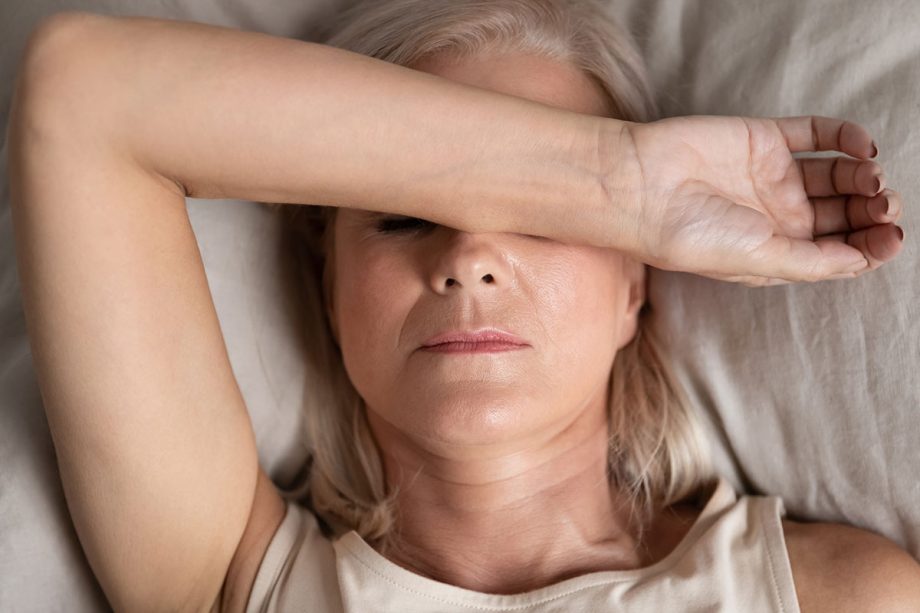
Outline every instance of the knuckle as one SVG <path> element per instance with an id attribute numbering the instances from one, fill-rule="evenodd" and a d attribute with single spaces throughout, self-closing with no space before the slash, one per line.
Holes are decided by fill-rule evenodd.
<path id="1" fill-rule="evenodd" d="M 806 282 L 813 283 L 823 279 L 827 276 L 818 269 L 813 267 L 807 269 L 802 273 L 801 280 Z"/>
<path id="2" fill-rule="evenodd" d="M 878 174 L 882 174 L 883 170 L 882 166 L 877 162 L 869 160 L 865 162 L 869 171 L 869 173 L 873 175 Z"/>

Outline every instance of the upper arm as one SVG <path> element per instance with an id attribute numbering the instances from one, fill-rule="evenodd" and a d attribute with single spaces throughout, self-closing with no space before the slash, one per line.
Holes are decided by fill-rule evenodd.
<path id="1" fill-rule="evenodd" d="M 842 524 L 828 523 L 806 523 L 784 520 L 783 525 L 800 608 L 803 613 L 860 611 L 911 612 L 920 610 L 920 565 L 913 557 L 890 540 L 869 531 Z"/>
<path id="2" fill-rule="evenodd" d="M 79 20 L 47 21 L 29 42 L 9 131 L 11 206 L 18 271 L 33 359 L 69 511 L 89 563 L 114 610 L 207 610 L 218 596 L 253 510 L 259 467 L 254 436 L 245 403 L 234 378 L 183 196 L 173 183 L 142 168 L 107 139 L 104 92 L 80 87 L 79 58 L 86 38 Z"/>
<path id="3" fill-rule="evenodd" d="M 247 525 L 231 562 L 219 600 L 215 602 L 211 612 L 230 613 L 242 613 L 246 607 L 256 575 L 269 545 L 273 537 L 284 518 L 286 505 L 274 485 L 265 473 L 260 468 L 256 491 Z"/>

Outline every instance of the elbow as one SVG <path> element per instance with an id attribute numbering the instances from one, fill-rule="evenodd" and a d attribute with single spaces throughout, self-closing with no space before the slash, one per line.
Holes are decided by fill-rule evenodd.
<path id="1" fill-rule="evenodd" d="M 31 127 L 42 128 L 61 115 L 62 110 L 74 108 L 79 99 L 92 97 L 96 94 L 85 86 L 88 82 L 84 68 L 90 55 L 90 43 L 92 39 L 86 32 L 108 18 L 91 13 L 78 11 L 61 11 L 44 17 L 30 33 L 19 61 L 10 111 L 10 124 L 26 121 Z"/>
<path id="2" fill-rule="evenodd" d="M 20 64 L 22 73 L 35 71 L 49 68 L 49 59 L 59 54 L 60 50 L 68 48 L 67 44 L 79 39 L 83 30 L 90 25 L 107 18 L 103 16 L 83 11 L 68 10 L 56 12 L 42 18 L 32 30 L 25 44 Z"/>

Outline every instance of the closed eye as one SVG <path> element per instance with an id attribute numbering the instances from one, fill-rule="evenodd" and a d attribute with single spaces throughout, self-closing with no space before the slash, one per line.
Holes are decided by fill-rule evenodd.
<path id="1" fill-rule="evenodd" d="M 425 232 L 433 229 L 439 225 L 433 222 L 424 219 L 407 216 L 395 215 L 383 215 L 378 217 L 375 226 L 375 231 L 385 234 L 396 234 L 400 233 L 409 234 L 419 232 Z M 546 237 L 538 235 L 522 234 L 524 237 L 542 241 L 551 240 Z"/>
<path id="2" fill-rule="evenodd" d="M 437 224 L 423 219 L 412 217 L 393 215 L 382 217 L 376 221 L 375 228 L 378 232 L 385 233 L 408 233 L 428 230 L 434 228 Z"/>

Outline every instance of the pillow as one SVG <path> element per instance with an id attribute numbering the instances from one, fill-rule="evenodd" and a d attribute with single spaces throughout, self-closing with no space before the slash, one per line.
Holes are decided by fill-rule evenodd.
<path id="1" fill-rule="evenodd" d="M 905 196 L 905 246 L 896 260 L 859 279 L 797 286 L 749 289 L 681 273 L 652 270 L 650 288 L 657 330 L 672 347 L 677 373 L 708 422 L 718 467 L 743 492 L 782 494 L 792 515 L 818 520 L 843 521 L 878 531 L 920 556 L 920 487 L 909 475 L 920 467 L 910 447 L 912 427 L 919 426 L 920 389 L 915 372 L 920 351 L 920 325 L 909 318 L 918 285 L 918 251 L 911 236 L 918 229 L 911 203 L 919 182 L 907 169 L 920 160 L 920 151 L 907 143 L 908 126 L 918 118 L 920 41 L 910 35 L 920 12 L 909 0 L 870 5 L 854 0 L 839 0 L 833 11 L 810 9 L 794 0 L 752 3 L 743 10 L 729 0 L 631 0 L 610 5 L 613 12 L 639 36 L 666 115 L 735 114 L 754 116 L 823 114 L 861 121 L 875 135 L 891 185 Z M 103 611 L 109 607 L 89 568 L 68 515 L 26 337 L 13 247 L 4 139 L 0 183 L 0 423 L 0 611 Z M 252 417 L 262 466 L 281 488 L 292 482 L 307 455 L 301 433 L 300 402 L 306 378 L 280 294 L 279 219 L 253 202 L 222 202 L 188 199 L 188 207 L 234 372 Z M 0 84 L 0 127 L 5 129 L 13 78 L 26 38 L 42 16 L 65 9 L 199 21 L 317 41 L 328 16 L 348 3 L 342 0 L 275 1 L 269 10 L 255 0 L 229 0 L 219 3 L 180 1 L 165 4 L 38 0 L 0 5 L 0 43 L 3 47 Z"/>
<path id="2" fill-rule="evenodd" d="M 688 274 L 650 269 L 649 298 L 655 313 L 654 326 L 671 349 L 675 367 L 694 402 L 708 417 L 719 470 L 743 492 L 781 494 L 791 518 L 844 522 L 883 534 L 920 558 L 920 457 L 916 451 L 920 421 L 920 250 L 917 243 L 920 148 L 907 138 L 920 118 L 920 41 L 915 24 L 920 23 L 920 4 L 906 0 L 878 3 L 843 0 L 832 3 L 797 2 L 793 0 L 738 3 L 732 0 L 638 0 L 611 5 L 616 15 L 633 27 L 648 63 L 665 116 L 697 114 L 763 116 L 823 115 L 848 119 L 864 125 L 876 139 L 889 186 L 903 194 L 904 210 L 900 221 L 905 241 L 898 257 L 878 270 L 853 279 L 752 289 Z"/>

